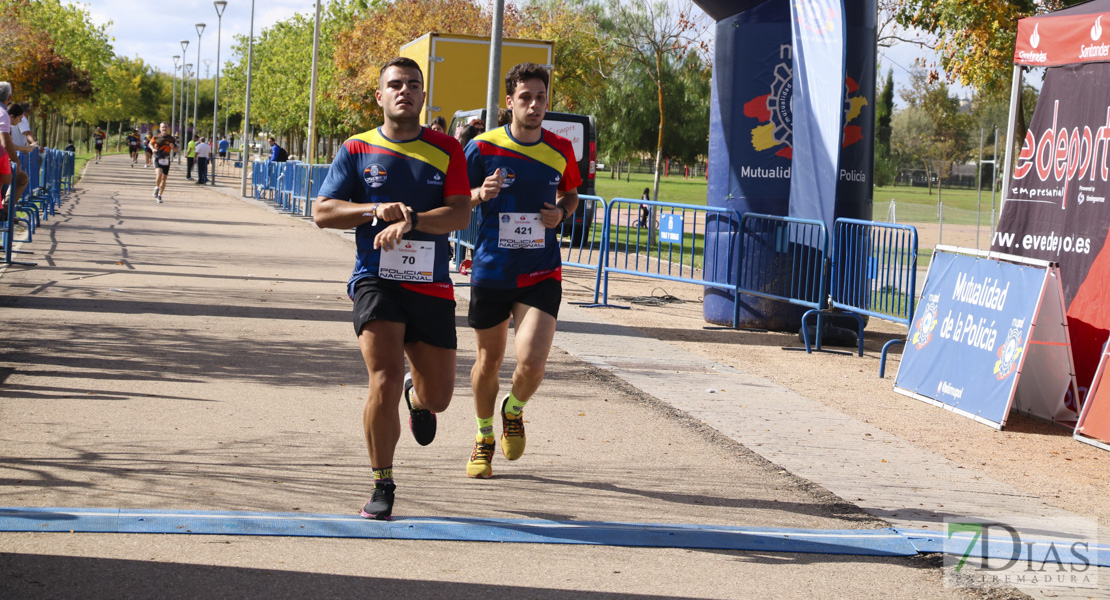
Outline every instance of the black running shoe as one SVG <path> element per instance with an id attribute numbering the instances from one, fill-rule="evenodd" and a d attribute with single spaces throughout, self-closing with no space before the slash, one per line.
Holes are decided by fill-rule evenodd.
<path id="1" fill-rule="evenodd" d="M 392 509 L 394 502 L 396 485 L 390 482 L 376 482 L 371 498 L 360 511 L 360 516 L 367 519 L 382 520 L 391 520 Z"/>
<path id="2" fill-rule="evenodd" d="M 403 395 L 410 413 L 410 429 L 417 443 L 423 446 L 429 445 L 435 439 L 437 422 L 435 413 L 425 409 L 418 409 L 413 407 L 411 400 L 413 385 L 411 373 L 406 373 L 404 383 L 404 390 Z"/>

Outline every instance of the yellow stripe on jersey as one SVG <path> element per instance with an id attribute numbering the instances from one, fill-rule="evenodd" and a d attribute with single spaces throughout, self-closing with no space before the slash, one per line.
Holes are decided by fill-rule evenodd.
<path id="1" fill-rule="evenodd" d="M 524 155 L 550 167 L 562 176 L 566 168 L 567 164 L 566 157 L 560 152 L 543 142 L 532 145 L 524 145 L 517 142 L 510 137 L 505 127 L 501 127 L 482 134 L 474 138 Z M 544 136 L 550 135 L 544 132 Z"/>
<path id="2" fill-rule="evenodd" d="M 445 174 L 447 173 L 450 161 L 450 157 L 443 149 L 419 139 L 414 141 L 399 143 L 391 141 L 379 133 L 378 128 L 354 136 L 350 139 L 356 139 L 375 146 L 381 147 L 428 164 Z"/>

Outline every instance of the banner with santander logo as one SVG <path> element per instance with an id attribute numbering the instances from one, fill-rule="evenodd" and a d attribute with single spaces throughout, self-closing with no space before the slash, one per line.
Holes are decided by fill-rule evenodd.
<path id="1" fill-rule="evenodd" d="M 1106 199 L 1110 194 L 1110 0 L 1099 0 L 1071 8 L 1019 21 L 1014 63 L 1029 67 L 1049 67 L 1029 129 L 1020 143 L 991 250 L 1059 263 L 1079 396 L 1064 399 L 1069 409 L 1078 411 L 1096 373 L 1102 348 L 1110 332 L 1110 209 Z M 1110 437 L 1110 421 L 1098 434 Z M 1092 430 L 1100 428 L 1087 423 Z"/>

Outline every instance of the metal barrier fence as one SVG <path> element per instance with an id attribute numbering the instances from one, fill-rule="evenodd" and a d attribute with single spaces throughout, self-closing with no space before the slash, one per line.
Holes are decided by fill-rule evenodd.
<path id="1" fill-rule="evenodd" d="M 811 350 L 808 331 L 805 326 L 806 316 L 817 314 L 816 347 L 820 350 L 823 325 L 822 311 L 827 308 L 828 288 L 827 268 L 828 258 L 828 231 L 822 221 L 752 213 L 745 213 L 741 218 L 741 240 L 739 273 L 736 284 L 739 292 L 810 308 L 802 317 L 802 334 L 807 352 Z M 734 323 L 739 321 L 740 301 L 734 302 Z"/>
<path id="2" fill-rule="evenodd" d="M 737 293 L 732 259 L 727 257 L 725 268 L 719 268 L 712 259 L 723 254 L 730 255 L 738 240 L 740 230 L 735 211 L 727 208 L 689 205 L 623 198 L 614 198 L 607 204 L 603 229 L 602 305 L 608 306 L 608 285 L 610 273 L 616 273 L 707 286 Z M 649 222 L 642 223 L 642 215 L 648 215 Z M 734 316 L 733 327 L 737 326 L 738 312 Z M 651 240 L 653 228 L 657 239 Z"/>
<path id="3" fill-rule="evenodd" d="M 905 225 L 842 218 L 835 221 L 835 256 L 833 266 L 833 281 L 829 304 L 829 309 L 842 310 L 883 319 L 909 326 L 915 310 L 918 240 L 916 227 Z M 901 338 L 884 343 L 881 356 L 879 376 L 884 377 L 887 354 L 893 345 L 906 343 Z"/>
<path id="4" fill-rule="evenodd" d="M 14 243 L 30 241 L 35 230 L 42 221 L 55 214 L 62 201 L 64 193 L 72 188 L 75 162 L 74 153 L 47 148 L 33 153 L 18 153 L 20 169 L 28 174 L 28 184 L 19 198 L 14 197 L 14 185 L 8 185 L 5 193 L 8 197 L 4 218 L 0 220 L 0 242 L 4 250 L 4 263 L 31 266 L 36 263 L 12 262 L 11 255 L 16 252 L 13 248 Z M 23 240 L 14 240 L 15 223 L 25 223 L 27 238 Z"/>

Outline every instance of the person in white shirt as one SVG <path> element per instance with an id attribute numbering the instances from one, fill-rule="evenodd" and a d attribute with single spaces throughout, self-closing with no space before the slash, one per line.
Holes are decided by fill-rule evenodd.
<path id="1" fill-rule="evenodd" d="M 197 185 L 203 185 L 208 183 L 207 169 L 212 153 L 211 145 L 207 142 L 207 138 L 202 137 L 196 147 L 196 156 L 198 171 L 198 176 Z"/>

